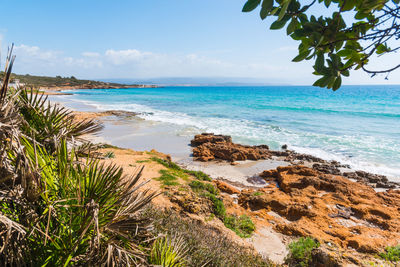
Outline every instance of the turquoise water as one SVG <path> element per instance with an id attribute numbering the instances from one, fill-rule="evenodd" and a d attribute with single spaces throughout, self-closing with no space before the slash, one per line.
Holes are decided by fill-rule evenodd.
<path id="1" fill-rule="evenodd" d="M 269 86 L 265 87 L 173 87 L 157 88 L 84 90 L 74 91 L 74 96 L 69 96 L 70 100 L 81 101 L 102 110 L 116 109 L 140 112 L 143 119 L 176 125 L 177 135 L 192 135 L 203 131 L 231 135 L 236 142 L 248 144 L 267 144 L 275 150 L 285 143 L 290 148 L 303 153 L 308 153 L 327 159 L 334 159 L 349 164 L 354 168 L 392 176 L 400 177 L 400 86 L 345 86 L 336 92 L 324 89 L 302 86 Z"/>

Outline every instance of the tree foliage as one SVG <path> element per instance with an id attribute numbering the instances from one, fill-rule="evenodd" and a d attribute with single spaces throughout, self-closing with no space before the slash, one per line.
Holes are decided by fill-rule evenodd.
<path id="1" fill-rule="evenodd" d="M 301 43 L 298 48 L 299 53 L 292 61 L 297 62 L 305 60 L 314 60 L 314 75 L 323 76 L 315 82 L 313 86 L 325 87 L 336 90 L 342 85 L 342 76 L 349 76 L 351 70 L 361 69 L 373 76 L 380 73 L 388 74 L 394 70 L 400 68 L 400 64 L 391 68 L 382 70 L 369 70 L 367 66 L 372 56 L 380 56 L 391 53 L 396 52 L 400 46 L 388 47 L 400 38 L 400 0 L 313 0 L 304 5 L 306 1 L 290 0 L 248 0 L 243 7 L 243 12 L 251 12 L 261 5 L 260 14 L 262 21 L 268 17 L 274 17 L 275 21 L 271 24 L 270 29 L 274 30 L 286 28 L 286 33 L 293 39 Z M 328 11 L 333 11 L 330 16 L 325 17 L 318 14 L 324 5 Z M 314 7 L 318 7 L 316 12 Z"/>

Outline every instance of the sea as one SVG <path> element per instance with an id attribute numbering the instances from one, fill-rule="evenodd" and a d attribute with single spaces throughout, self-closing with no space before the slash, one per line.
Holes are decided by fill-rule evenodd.
<path id="1" fill-rule="evenodd" d="M 70 101 L 80 102 L 99 110 L 121 110 L 137 112 L 142 119 L 172 126 L 177 136 L 190 136 L 204 132 L 211 132 L 217 134 L 231 135 L 234 142 L 251 145 L 266 144 L 273 149 L 279 149 L 286 144 L 288 148 L 301 153 L 307 153 L 328 160 L 335 160 L 345 164 L 349 164 L 352 168 L 385 175 L 396 178 L 400 177 L 400 85 L 361 85 L 359 86 L 344 86 L 337 91 L 333 91 L 309 86 L 211 86 L 116 89 L 74 90 L 70 96 L 63 96 Z"/>

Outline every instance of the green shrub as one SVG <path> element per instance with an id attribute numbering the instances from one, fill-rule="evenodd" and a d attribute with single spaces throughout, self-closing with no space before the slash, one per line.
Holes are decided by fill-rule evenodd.
<path id="1" fill-rule="evenodd" d="M 189 170 L 185 170 L 185 172 L 194 176 L 199 180 L 204 181 L 212 181 L 212 180 L 208 175 L 201 171 L 195 171 Z"/>
<path id="2" fill-rule="evenodd" d="M 167 168 L 177 170 L 181 170 L 181 167 L 180 167 L 175 163 L 171 161 L 164 160 L 157 157 L 152 157 L 151 159 L 156 162 L 157 162 Z"/>
<path id="3" fill-rule="evenodd" d="M 199 171 L 195 171 L 183 169 L 180 167 L 175 163 L 171 161 L 164 160 L 157 157 L 152 157 L 151 159 L 156 162 L 157 162 L 165 167 L 169 169 L 172 169 L 177 171 L 181 171 L 184 173 L 195 176 L 198 180 L 207 181 L 212 181 L 212 180 L 208 175 L 203 172 Z"/>
<path id="4" fill-rule="evenodd" d="M 222 200 L 213 194 L 209 193 L 206 193 L 205 196 L 209 198 L 212 201 L 213 205 L 213 211 L 216 216 L 223 220 L 226 214 L 226 209 Z"/>
<path id="5" fill-rule="evenodd" d="M 138 164 L 143 163 L 147 163 L 151 161 L 149 160 L 137 160 L 136 163 L 140 163 Z"/>
<path id="6" fill-rule="evenodd" d="M 190 182 L 189 185 L 194 191 L 198 191 L 205 190 L 212 194 L 217 195 L 218 193 L 218 189 L 213 185 L 208 183 L 204 183 L 200 181 L 196 180 L 194 180 Z"/>
<path id="7" fill-rule="evenodd" d="M 312 258 L 312 250 L 319 247 L 320 246 L 319 242 L 309 237 L 303 238 L 303 237 L 296 241 L 295 241 L 289 244 L 289 248 L 290 252 L 287 261 L 290 265 L 305 267 L 309 266 L 311 262 Z"/>
<path id="8" fill-rule="evenodd" d="M 245 215 L 243 215 L 239 217 L 233 216 L 226 216 L 224 219 L 224 225 L 228 228 L 232 230 L 239 236 L 243 238 L 247 238 L 251 236 L 251 235 L 255 230 L 255 226 L 251 218 Z"/>
<path id="9" fill-rule="evenodd" d="M 164 186 L 172 186 L 179 185 L 179 182 L 176 180 L 178 180 L 176 176 L 168 170 L 160 170 L 160 173 L 161 175 L 157 180 L 161 181 Z"/>
<path id="10" fill-rule="evenodd" d="M 186 256 L 186 264 L 193 267 L 204 266 L 216 267 L 223 266 L 246 267 L 255 266 L 259 267 L 276 266 L 268 260 L 263 258 L 252 250 L 247 247 L 243 247 L 235 242 L 228 236 L 212 226 L 186 217 L 171 210 L 167 211 L 162 211 L 157 208 L 150 207 L 143 216 L 154 218 L 154 228 L 156 233 L 165 234 L 172 236 L 176 234 L 183 238 L 189 250 Z"/>
<path id="11" fill-rule="evenodd" d="M 400 245 L 397 246 L 390 247 L 386 247 L 385 249 L 385 252 L 379 254 L 381 258 L 386 259 L 384 260 L 395 262 L 400 261 Z"/>
<path id="12" fill-rule="evenodd" d="M 171 238 L 167 236 L 168 237 L 163 237 L 156 240 L 153 245 L 150 255 L 149 259 L 149 263 L 155 265 L 159 265 L 165 267 L 181 267 L 186 266 L 185 257 L 188 249 L 187 248 L 184 239 L 181 237 L 175 237 Z"/>

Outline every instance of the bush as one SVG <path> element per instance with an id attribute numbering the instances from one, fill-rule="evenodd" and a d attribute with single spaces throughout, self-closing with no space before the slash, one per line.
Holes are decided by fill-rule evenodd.
<path id="1" fill-rule="evenodd" d="M 262 267 L 271 266 L 276 266 L 268 260 L 263 258 L 252 250 L 246 247 L 243 247 L 232 241 L 229 236 L 222 233 L 217 229 L 198 221 L 183 216 L 171 210 L 163 212 L 150 206 L 142 216 L 154 218 L 154 224 L 155 232 L 162 234 L 166 233 L 171 236 L 178 234 L 185 242 L 189 250 L 186 256 L 186 260 L 187 266 L 191 266 L 195 267 L 200 266 L 214 267 L 225 266 L 245 267 L 252 266 Z"/>
<path id="2" fill-rule="evenodd" d="M 192 175 L 198 179 L 198 180 L 207 181 L 212 181 L 212 180 L 208 175 L 203 172 L 199 171 L 194 171 L 183 169 L 180 167 L 175 163 L 171 161 L 164 160 L 157 157 L 152 157 L 151 159 L 156 162 L 157 162 L 165 167 L 169 169 L 172 169 L 177 171 L 181 171 L 186 174 Z"/>
<path id="3" fill-rule="evenodd" d="M 222 200 L 218 198 L 214 194 L 208 193 L 204 195 L 209 198 L 212 201 L 213 205 L 213 211 L 216 216 L 223 220 L 226 214 L 226 209 Z"/>
<path id="4" fill-rule="evenodd" d="M 196 180 L 192 180 L 189 185 L 194 191 L 198 191 L 205 190 L 212 194 L 217 195 L 218 193 L 218 192 L 217 188 L 213 185 L 208 183 L 204 183 Z"/>
<path id="5" fill-rule="evenodd" d="M 138 216 L 156 194 L 138 189 L 144 185 L 139 180 L 143 169 L 129 179 L 123 175 L 123 169 L 111 164 L 102 164 L 89 153 L 82 157 L 83 150 L 93 148 L 89 145 L 77 146 L 76 140 L 85 134 L 97 132 L 103 127 L 95 121 L 75 121 L 71 110 L 48 103 L 45 97 L 34 90 L 29 91 L 9 92 L 6 84 L 11 70 L 7 73 L 0 91 L 0 181 L 0 241 L 1 247 L 0 266 L 122 266 L 146 264 L 147 253 L 142 247 L 147 244 L 151 226 L 151 219 Z M 10 52 L 7 61 L 11 58 Z"/>
<path id="6" fill-rule="evenodd" d="M 186 245 L 184 240 L 180 237 L 173 237 L 173 238 L 166 236 L 167 237 L 158 238 L 154 243 L 150 255 L 149 259 L 149 263 L 155 265 L 159 265 L 165 267 L 181 267 L 186 266 L 185 262 L 185 258 L 187 251 Z"/>
<path id="7" fill-rule="evenodd" d="M 172 186 L 179 185 L 179 182 L 176 180 L 178 180 L 176 176 L 168 170 L 160 170 L 161 175 L 157 180 L 161 181 L 164 186 Z"/>
<path id="8" fill-rule="evenodd" d="M 386 260 L 389 261 L 395 262 L 400 261 L 400 245 L 392 247 L 387 247 L 386 246 L 385 251 L 386 252 L 378 254 L 381 255 L 379 256 Z"/>
<path id="9" fill-rule="evenodd" d="M 309 237 L 303 238 L 303 237 L 296 241 L 295 241 L 289 244 L 289 248 L 290 252 L 287 261 L 290 265 L 296 266 L 307 267 L 311 263 L 312 257 L 312 250 L 319 247 L 319 242 Z"/>
<path id="10" fill-rule="evenodd" d="M 233 216 L 226 216 L 224 219 L 224 225 L 228 228 L 232 230 L 239 236 L 243 238 L 247 238 L 251 236 L 251 235 L 255 230 L 255 226 L 251 218 L 245 215 L 243 215 L 239 217 Z"/>
<path id="11" fill-rule="evenodd" d="M 199 180 L 204 181 L 212 181 L 212 180 L 208 175 L 203 172 L 199 171 L 185 170 L 185 172 L 194 176 Z"/>

